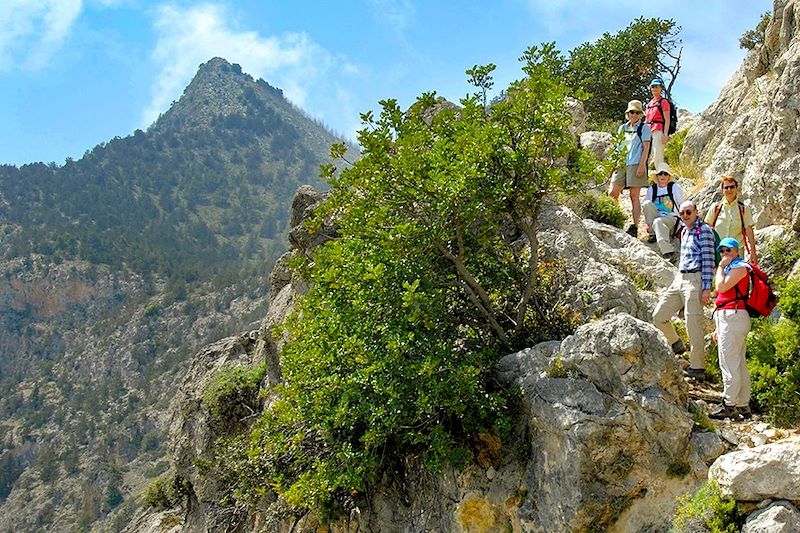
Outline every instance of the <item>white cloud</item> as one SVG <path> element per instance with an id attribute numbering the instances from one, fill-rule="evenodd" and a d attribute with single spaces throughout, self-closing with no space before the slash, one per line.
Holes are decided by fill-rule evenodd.
<path id="1" fill-rule="evenodd" d="M 153 55 L 161 70 L 154 85 L 152 99 L 142 117 L 143 128 L 149 126 L 181 93 L 195 73 L 199 64 L 217 56 L 240 65 L 245 72 L 281 88 L 288 99 L 300 107 L 304 107 L 309 88 L 338 62 L 332 55 L 317 45 L 304 33 L 289 33 L 278 36 L 262 36 L 253 31 L 241 31 L 229 25 L 230 14 L 220 5 L 207 4 L 183 9 L 170 3 L 157 8 L 154 26 L 159 37 Z"/>
<path id="2" fill-rule="evenodd" d="M 4 0 L 0 9 L 0 69 L 5 70 L 20 66 L 32 69 L 42 68 L 58 50 L 70 31 L 82 8 L 82 0 Z"/>
<path id="3" fill-rule="evenodd" d="M 408 0 L 369 0 L 378 19 L 380 21 L 395 33 L 398 37 L 402 38 L 406 29 L 413 20 L 415 13 L 415 9 L 412 3 Z"/>

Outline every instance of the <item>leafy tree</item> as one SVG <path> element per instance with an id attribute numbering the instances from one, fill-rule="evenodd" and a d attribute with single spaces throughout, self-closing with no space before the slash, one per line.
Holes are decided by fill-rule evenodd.
<path id="1" fill-rule="evenodd" d="M 491 86 L 491 66 L 469 70 L 478 92 L 462 101 L 460 108 L 424 93 L 406 113 L 392 100 L 384 100 L 380 115 L 362 114 L 362 158 L 338 175 L 333 165 L 326 168 L 332 196 L 319 210 L 319 219 L 336 218 L 340 236 L 316 249 L 308 262 L 297 266 L 312 288 L 286 326 L 290 338 L 282 354 L 283 383 L 279 398 L 256 425 L 248 441 L 234 438 L 220 445 L 217 470 L 234 488 L 236 497 L 256 501 L 271 485 L 293 504 L 330 514 L 352 505 L 352 498 L 389 469 L 401 469 L 406 457 L 421 457 L 432 469 L 470 459 L 470 446 L 482 431 L 505 437 L 509 428 L 509 393 L 492 380 L 492 367 L 499 355 L 545 338 L 561 338 L 573 330 L 575 319 L 554 299 L 557 268 L 540 256 L 536 228 L 545 198 L 552 192 L 582 189 L 586 179 L 602 179 L 604 171 L 592 157 L 577 149 L 565 100 L 568 90 L 558 75 L 558 54 L 551 44 L 528 49 L 522 57 L 526 77 L 508 87 L 505 99 L 485 108 L 485 93 Z M 332 155 L 343 160 L 344 146 L 333 146 Z"/>
<path id="2" fill-rule="evenodd" d="M 744 49 L 751 50 L 764 43 L 766 29 L 771 19 L 771 14 L 770 11 L 763 13 L 755 29 L 746 31 L 740 38 L 739 42 L 740 48 Z"/>
<path id="3" fill-rule="evenodd" d="M 564 75 L 568 84 L 589 94 L 584 104 L 595 122 L 607 119 L 621 121 L 628 101 L 635 98 L 645 101 L 650 99 L 649 82 L 655 77 L 663 78 L 668 94 L 679 73 L 682 48 L 678 35 L 681 29 L 672 19 L 646 19 L 640 16 L 626 28 L 614 34 L 606 33 L 594 43 L 583 43 L 569 52 L 569 56 L 564 65 Z"/>

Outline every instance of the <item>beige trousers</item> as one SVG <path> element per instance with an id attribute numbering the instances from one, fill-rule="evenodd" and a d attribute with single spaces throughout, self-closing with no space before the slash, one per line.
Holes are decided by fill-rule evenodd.
<path id="1" fill-rule="evenodd" d="M 642 209 L 646 223 L 651 227 L 651 232 L 655 232 L 657 245 L 662 255 L 669 252 L 674 252 L 675 248 L 671 242 L 671 237 L 677 223 L 678 218 L 674 216 L 663 216 L 651 201 L 645 201 L 642 205 Z"/>
<path id="2" fill-rule="evenodd" d="M 657 165 L 665 162 L 664 153 L 665 145 L 663 141 L 664 135 L 662 131 L 651 131 L 652 139 L 651 143 L 652 147 L 652 161 Z"/>
<path id="3" fill-rule="evenodd" d="M 698 369 L 705 368 L 703 314 L 701 299 L 701 273 L 678 273 L 672 283 L 661 297 L 653 313 L 653 324 L 664 333 L 670 346 L 679 339 L 676 331 L 671 321 L 673 316 L 683 308 L 690 347 L 690 367 Z"/>
<path id="4" fill-rule="evenodd" d="M 751 320 L 746 310 L 719 310 L 714 313 L 718 342 L 719 363 L 724 385 L 723 396 L 725 404 L 733 406 L 745 407 L 749 404 L 750 396 L 750 379 L 745 357 L 746 351 L 746 338 L 751 328 Z"/>

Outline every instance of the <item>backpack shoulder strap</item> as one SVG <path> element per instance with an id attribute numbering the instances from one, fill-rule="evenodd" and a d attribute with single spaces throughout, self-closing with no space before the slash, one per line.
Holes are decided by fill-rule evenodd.
<path id="1" fill-rule="evenodd" d="M 675 182 L 669 181 L 667 185 L 667 189 L 668 195 L 673 205 L 673 210 L 675 206 L 675 200 L 673 195 L 673 191 L 674 183 Z"/>
<path id="2" fill-rule="evenodd" d="M 714 215 L 711 224 L 712 227 L 715 227 L 718 218 L 722 207 L 722 202 L 715 202 L 712 206 L 714 210 Z"/>

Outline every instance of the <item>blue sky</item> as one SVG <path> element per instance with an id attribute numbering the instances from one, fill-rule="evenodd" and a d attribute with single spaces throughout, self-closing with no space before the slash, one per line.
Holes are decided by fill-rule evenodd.
<path id="1" fill-rule="evenodd" d="M 475 64 L 496 63 L 495 86 L 498 90 L 521 76 L 517 59 L 529 45 L 552 40 L 565 52 L 581 43 L 624 28 L 637 16 L 672 18 L 682 27 L 683 51 L 682 69 L 672 93 L 680 106 L 699 113 L 711 103 L 745 56 L 737 45 L 741 33 L 756 26 L 761 14 L 772 9 L 771 1 L 711 0 L 649 2 L 621 0 L 500 0 L 491 1 L 355 0 L 346 2 L 249 0 L 172 1 L 146 0 L 0 0 L 0 163 L 21 164 L 37 161 L 63 163 L 66 157 L 79 158 L 96 144 L 146 128 L 179 97 L 200 64 L 217 55 L 242 66 L 244 71 L 282 89 L 289 99 L 335 131 L 352 138 L 359 126 L 359 113 L 376 108 L 380 98 L 396 98 L 406 106 L 421 92 L 434 90 L 454 102 L 469 91 L 464 71 Z"/>

